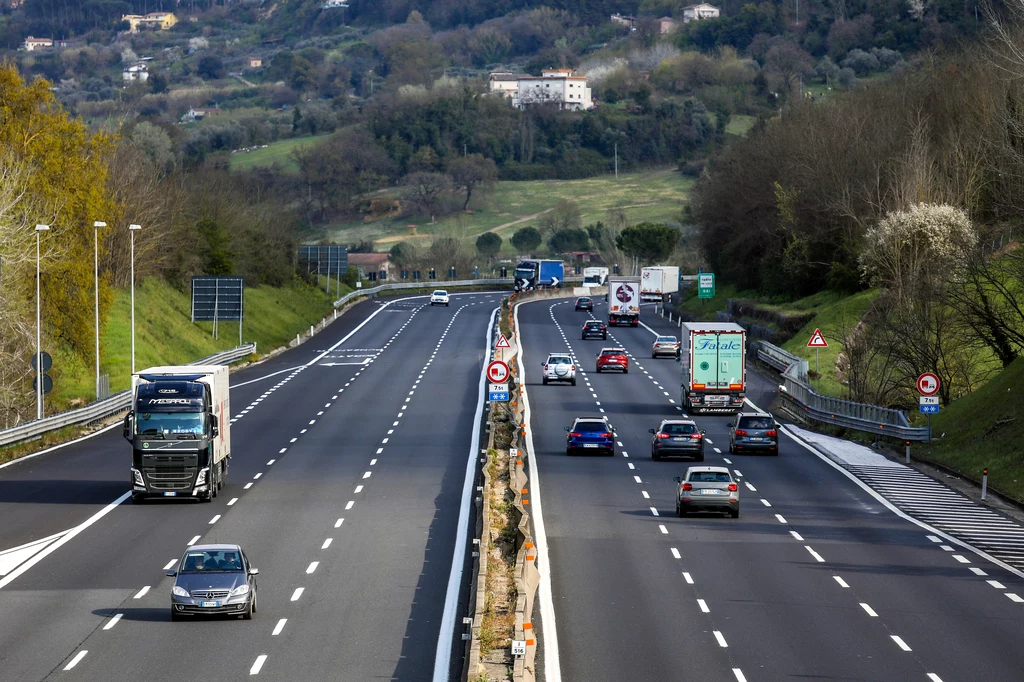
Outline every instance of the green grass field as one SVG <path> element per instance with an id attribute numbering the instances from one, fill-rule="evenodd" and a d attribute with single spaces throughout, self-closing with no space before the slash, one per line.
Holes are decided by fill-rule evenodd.
<path id="1" fill-rule="evenodd" d="M 222 350 L 238 346 L 238 324 L 231 322 L 219 322 L 219 339 L 212 339 L 212 322 L 190 323 L 190 294 L 175 289 L 161 280 L 150 278 L 136 287 L 136 369 L 159 365 L 188 363 Z M 295 284 L 282 288 L 264 286 L 245 289 L 246 319 L 243 324 L 243 343 L 257 342 L 257 354 L 263 354 L 284 345 L 315 322 L 319 322 L 330 311 L 335 292 L 329 297 L 323 290 L 300 284 Z M 110 387 L 114 393 L 129 387 L 131 358 L 130 292 L 118 291 L 101 339 L 101 373 L 110 375 Z M 48 414 L 93 400 L 95 389 L 94 369 L 90 358 L 83 362 L 67 351 L 54 353 L 54 392 L 48 396 Z M 350 291 L 343 283 L 342 294 Z"/>
<path id="2" fill-rule="evenodd" d="M 284 172 L 293 172 L 297 170 L 297 166 L 292 155 L 293 150 L 308 146 L 328 138 L 330 134 L 319 135 L 281 140 L 269 144 L 264 148 L 251 151 L 238 153 L 230 155 L 230 166 L 232 170 L 249 169 L 261 166 L 272 166 L 276 161 L 280 164 Z"/>
<path id="3" fill-rule="evenodd" d="M 695 181 L 671 169 L 661 169 L 621 174 L 618 180 L 609 175 L 577 180 L 498 182 L 490 194 L 478 202 L 474 210 L 441 219 L 432 224 L 412 221 L 404 218 L 384 219 L 368 224 L 353 222 L 333 225 L 328 228 L 328 238 L 340 242 L 373 239 L 379 250 L 385 250 L 398 241 L 408 240 L 427 246 L 435 236 L 455 236 L 472 240 L 485 231 L 495 230 L 504 240 L 502 254 L 512 254 L 514 250 L 507 241 L 517 229 L 527 226 L 536 226 L 539 214 L 554 207 L 560 199 L 571 199 L 580 205 L 583 225 L 606 220 L 608 209 L 622 207 L 630 222 L 676 220 Z M 415 227 L 415 235 L 410 228 L 412 223 Z"/>
<path id="4" fill-rule="evenodd" d="M 740 136 L 745 136 L 753 126 L 756 120 L 755 116 L 743 115 L 733 115 L 726 126 L 725 130 L 726 134 Z"/>

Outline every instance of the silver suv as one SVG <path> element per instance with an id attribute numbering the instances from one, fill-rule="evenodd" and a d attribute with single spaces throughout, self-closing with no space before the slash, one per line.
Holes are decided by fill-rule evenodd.
<path id="1" fill-rule="evenodd" d="M 547 359 L 543 364 L 542 379 L 544 386 L 553 381 L 568 382 L 575 387 L 576 384 L 576 374 L 575 365 L 571 357 L 566 354 L 550 354 Z"/>

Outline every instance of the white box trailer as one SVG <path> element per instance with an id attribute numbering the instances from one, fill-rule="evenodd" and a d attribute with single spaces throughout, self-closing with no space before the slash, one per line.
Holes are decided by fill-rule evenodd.
<path id="1" fill-rule="evenodd" d="M 608 326 L 616 326 L 621 325 L 638 326 L 640 310 L 640 276 L 613 275 L 608 277 L 608 292 L 607 297 L 609 309 L 608 316 Z"/>
<path id="2" fill-rule="evenodd" d="M 642 268 L 641 275 L 641 296 L 643 300 L 652 301 L 666 301 L 671 294 L 679 291 L 679 268 L 675 266 L 651 266 Z"/>
<path id="3" fill-rule="evenodd" d="M 132 492 L 134 502 L 149 497 L 196 497 L 208 503 L 223 486 L 231 453 L 229 367 L 217 365 L 154 366 L 132 375 L 133 406 L 124 423 L 124 435 L 133 445 L 132 472 Z"/>
<path id="4" fill-rule="evenodd" d="M 684 410 L 690 413 L 707 412 L 737 412 L 743 409 L 746 387 L 745 373 L 746 347 L 746 329 L 734 323 L 685 322 L 681 326 L 681 388 L 680 403 Z"/>
<path id="5" fill-rule="evenodd" d="M 605 267 L 592 266 L 584 268 L 582 272 L 583 278 L 583 287 L 595 287 L 605 285 L 609 272 L 609 268 Z"/>

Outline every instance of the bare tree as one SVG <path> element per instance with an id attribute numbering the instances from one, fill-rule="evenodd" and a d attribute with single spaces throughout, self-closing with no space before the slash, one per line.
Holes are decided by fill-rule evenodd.
<path id="1" fill-rule="evenodd" d="M 445 194 L 451 190 L 452 184 L 451 177 L 446 174 L 426 172 L 413 172 L 403 178 L 402 183 L 407 189 L 407 197 L 415 208 L 429 215 L 434 215 L 441 207 L 441 201 Z"/>

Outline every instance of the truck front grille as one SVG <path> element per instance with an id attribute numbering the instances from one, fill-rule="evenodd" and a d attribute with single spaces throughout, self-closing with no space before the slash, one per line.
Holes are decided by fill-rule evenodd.
<path id="1" fill-rule="evenodd" d="M 144 478 L 152 489 L 170 491 L 187 490 L 191 489 L 194 476 L 194 470 L 187 470 L 183 467 L 170 467 L 172 468 L 148 469 L 143 470 Z"/>

